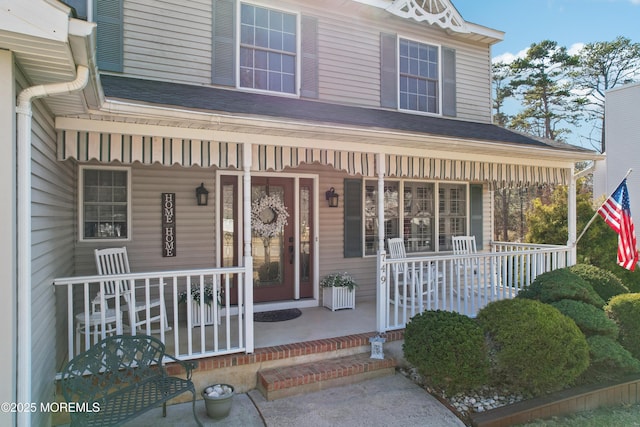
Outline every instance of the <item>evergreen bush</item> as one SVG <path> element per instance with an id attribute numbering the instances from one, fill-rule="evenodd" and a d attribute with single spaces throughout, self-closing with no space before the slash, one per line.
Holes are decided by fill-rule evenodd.
<path id="1" fill-rule="evenodd" d="M 432 385 L 443 389 L 447 394 L 452 395 L 458 392 L 472 389 L 486 383 L 488 379 L 488 371 L 489 367 L 483 332 L 477 322 L 463 315 L 456 313 L 437 310 L 424 312 L 413 317 L 407 325 L 405 331 L 403 349 L 406 360 L 418 369 L 421 374 L 427 378 Z"/>
<path id="2" fill-rule="evenodd" d="M 521 390 L 526 393 L 537 395 L 563 388 L 571 384 L 589 366 L 589 351 L 585 337 L 573 320 L 562 314 L 552 306 L 538 301 L 521 298 L 492 302 L 480 311 L 477 318 L 488 337 L 491 366 L 491 380 L 497 385 Z"/>
<path id="3" fill-rule="evenodd" d="M 610 337 L 615 340 L 618 337 L 619 329 L 616 323 L 608 317 L 603 310 L 580 301 L 568 300 L 561 300 L 550 304 L 563 314 L 573 319 L 582 332 L 588 337 L 596 335 L 601 335 Z"/>
<path id="4" fill-rule="evenodd" d="M 589 346 L 589 351 L 592 365 L 589 370 L 594 369 L 598 371 L 616 370 L 618 374 L 623 373 L 628 374 L 640 372 L 640 361 L 632 356 L 630 352 L 624 348 L 616 341 L 610 337 L 602 336 L 598 336 L 587 337 L 587 342 Z"/>
<path id="5" fill-rule="evenodd" d="M 590 284 L 579 276 L 573 273 L 567 268 L 563 268 L 544 273 L 539 275 L 530 285 L 519 292 L 517 297 L 536 300 L 546 303 L 550 303 L 566 299 L 581 301 L 592 305 L 599 308 L 603 307 L 605 303 L 603 299 L 598 295 Z"/>
<path id="6" fill-rule="evenodd" d="M 605 311 L 609 317 L 613 319 L 618 325 L 620 329 L 619 340 L 620 344 L 632 354 L 636 359 L 640 359 L 640 293 L 630 293 L 628 294 L 621 294 L 613 297 L 605 307 Z"/>
<path id="7" fill-rule="evenodd" d="M 595 266 L 587 264 L 577 264 L 568 268 L 573 273 L 579 276 L 589 283 L 602 299 L 607 302 L 614 296 L 625 293 L 629 293 L 629 290 L 617 276 L 611 272 Z"/>

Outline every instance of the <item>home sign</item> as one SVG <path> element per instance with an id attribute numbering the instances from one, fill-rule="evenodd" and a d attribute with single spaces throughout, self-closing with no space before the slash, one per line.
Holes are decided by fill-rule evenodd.
<path id="1" fill-rule="evenodd" d="M 176 257 L 176 233 L 175 200 L 175 193 L 162 193 L 162 251 L 163 257 Z"/>

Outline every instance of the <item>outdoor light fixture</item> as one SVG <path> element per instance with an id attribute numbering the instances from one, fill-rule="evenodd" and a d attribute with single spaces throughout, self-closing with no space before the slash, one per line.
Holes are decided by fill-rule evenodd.
<path id="1" fill-rule="evenodd" d="M 209 191 L 205 188 L 203 183 L 202 182 L 200 186 L 195 189 L 196 193 L 197 205 L 202 206 L 206 206 L 208 203 L 208 195 Z"/>
<path id="2" fill-rule="evenodd" d="M 335 191 L 334 187 L 331 187 L 325 194 L 327 202 L 328 200 L 329 207 L 338 207 L 338 205 L 339 195 L 335 193 Z"/>

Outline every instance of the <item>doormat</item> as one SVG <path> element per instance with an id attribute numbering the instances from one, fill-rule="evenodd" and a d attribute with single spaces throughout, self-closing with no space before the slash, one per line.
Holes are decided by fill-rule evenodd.
<path id="1" fill-rule="evenodd" d="M 277 322 L 291 320 L 299 317 L 302 313 L 299 309 L 295 308 L 296 309 L 288 309 L 271 311 L 254 313 L 254 321 L 259 322 Z"/>

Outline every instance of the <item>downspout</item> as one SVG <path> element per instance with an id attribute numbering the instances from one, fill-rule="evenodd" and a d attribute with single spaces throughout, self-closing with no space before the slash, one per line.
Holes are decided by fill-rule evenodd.
<path id="1" fill-rule="evenodd" d="M 17 255 L 18 317 L 17 402 L 33 402 L 31 390 L 32 377 L 31 356 L 32 345 L 31 276 L 31 176 L 31 150 L 32 100 L 60 94 L 67 94 L 84 89 L 89 80 L 89 69 L 84 66 L 78 65 L 75 81 L 32 86 L 21 91 L 18 97 L 16 110 L 17 116 L 17 192 L 18 203 L 17 207 L 18 223 Z M 32 426 L 29 410 L 18 413 L 17 426 Z"/>

